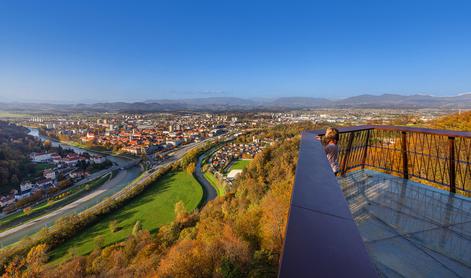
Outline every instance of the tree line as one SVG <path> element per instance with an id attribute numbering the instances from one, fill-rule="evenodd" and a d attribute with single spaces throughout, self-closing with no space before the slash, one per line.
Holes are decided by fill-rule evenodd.
<path id="1" fill-rule="evenodd" d="M 37 139 L 28 135 L 28 129 L 20 126 L 3 121 L 0 121 L 0 195 L 8 193 L 13 189 L 18 189 L 21 182 L 27 178 L 33 175 L 37 172 L 29 157 L 30 152 L 41 152 L 44 148 Z"/>
<path id="2" fill-rule="evenodd" d="M 168 172 L 179 169 L 185 169 L 190 164 L 195 162 L 199 154 L 211 148 L 212 144 L 207 144 L 201 147 L 193 149 L 180 160 L 173 163 L 154 172 L 150 177 L 143 181 L 139 182 L 134 181 L 112 198 L 108 198 L 96 205 L 78 214 L 75 214 L 61 218 L 50 228 L 45 227 L 33 236 L 24 239 L 13 245 L 0 250 L 0 273 L 4 272 L 4 277 L 10 277 L 15 273 L 19 273 L 28 274 L 31 267 L 25 258 L 33 250 L 38 246 L 45 246 L 44 251 L 55 247 L 64 242 L 88 227 L 98 222 L 106 215 L 125 205 L 135 197 L 143 192 L 147 187 L 151 185 Z"/>
<path id="3" fill-rule="evenodd" d="M 149 275 L 161 277 L 276 277 L 284 237 L 289 205 L 298 153 L 299 135 L 302 130 L 315 128 L 313 124 L 305 123 L 287 126 L 278 126 L 268 132 L 280 139 L 278 143 L 259 153 L 235 183 L 231 192 L 210 202 L 201 211 L 187 212 L 176 204 L 176 218 L 172 223 L 163 226 L 154 234 L 139 229 L 131 234 L 127 240 L 107 247 L 97 246 L 91 254 L 74 258 L 68 262 L 55 267 L 47 267 L 42 262 L 47 260 L 47 250 L 50 246 L 50 242 L 36 242 L 24 253 L 29 260 L 14 256 L 5 267 L 5 275 L 25 274 L 49 277 L 73 277 L 94 276 L 113 277 L 118 276 L 139 277 Z M 194 159 L 182 159 L 179 167 L 190 171 L 197 155 L 193 154 Z M 76 229 L 77 224 L 63 223 L 70 229 Z"/>

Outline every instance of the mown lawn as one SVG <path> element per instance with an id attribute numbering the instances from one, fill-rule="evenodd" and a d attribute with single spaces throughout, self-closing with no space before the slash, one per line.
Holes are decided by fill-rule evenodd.
<path id="1" fill-rule="evenodd" d="M 14 112 L 0 111 L 0 118 L 15 118 L 28 117 L 32 116 L 30 114 L 18 113 Z"/>
<path id="2" fill-rule="evenodd" d="M 113 213 L 104 217 L 100 222 L 88 228 L 70 240 L 50 252 L 50 260 L 52 264 L 57 264 L 70 258 L 71 254 L 82 255 L 88 254 L 95 248 L 94 239 L 101 234 L 104 238 L 104 244 L 107 245 L 121 241 L 127 238 L 131 233 L 133 227 L 137 220 L 141 221 L 143 228 L 154 232 L 162 225 L 170 223 L 175 218 L 174 209 L 175 205 L 179 200 L 183 201 L 188 211 L 195 209 L 203 196 L 203 192 L 202 188 L 195 178 L 183 171 L 167 174 L 126 205 Z M 118 221 L 118 231 L 113 233 L 109 228 L 109 223 L 114 220 Z"/>
<path id="3" fill-rule="evenodd" d="M 204 176 L 209 182 L 216 190 L 218 196 L 223 196 L 225 193 L 225 191 L 223 187 L 213 174 L 210 172 L 208 171 L 204 173 Z"/>
<path id="4" fill-rule="evenodd" d="M 234 162 L 233 162 L 228 171 L 229 173 L 232 170 L 242 170 L 248 166 L 248 164 L 253 160 L 238 160 Z"/>
<path id="5" fill-rule="evenodd" d="M 54 168 L 55 165 L 54 164 L 46 163 L 38 163 L 34 165 L 34 169 L 35 167 L 36 171 L 41 172 L 41 176 L 42 175 L 42 171 L 44 171 L 46 169 Z"/>
<path id="6" fill-rule="evenodd" d="M 33 175 L 30 175 L 35 178 L 41 177 L 43 176 L 43 172 L 44 170 L 54 168 L 55 166 L 54 164 L 46 163 L 37 163 L 33 165 L 35 170 Z"/>

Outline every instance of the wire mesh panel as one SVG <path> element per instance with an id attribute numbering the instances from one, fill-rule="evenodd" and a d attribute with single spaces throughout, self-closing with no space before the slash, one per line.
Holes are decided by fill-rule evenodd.
<path id="1" fill-rule="evenodd" d="M 389 126 L 362 126 L 340 129 L 339 148 L 339 163 L 341 174 L 365 167 L 391 174 L 413 179 L 428 185 L 435 185 L 441 188 L 448 187 L 452 190 L 467 195 L 471 194 L 471 133 Z"/>
<path id="2" fill-rule="evenodd" d="M 368 145 L 368 151 L 365 163 L 368 167 L 379 169 L 391 174 L 398 174 L 403 172 L 403 158 L 401 152 L 401 141 L 402 133 L 399 131 L 395 131 L 375 129 L 371 130 Z"/>
<path id="3" fill-rule="evenodd" d="M 366 157 L 367 147 L 367 143 L 370 131 L 368 130 L 361 130 L 345 133 L 340 133 L 339 148 L 339 157 L 340 169 L 347 171 L 355 169 L 364 165 L 364 158 Z"/>
<path id="4" fill-rule="evenodd" d="M 468 192 L 471 192 L 471 138 L 455 138 L 455 154 L 456 176 L 456 187 L 461 190 Z"/>
<path id="5" fill-rule="evenodd" d="M 421 133 L 407 133 L 408 143 L 408 149 L 407 154 L 409 158 L 408 168 L 411 176 L 429 181 L 442 185 L 450 185 L 450 178 L 449 171 L 450 163 L 449 142 L 449 138 L 445 136 Z"/>

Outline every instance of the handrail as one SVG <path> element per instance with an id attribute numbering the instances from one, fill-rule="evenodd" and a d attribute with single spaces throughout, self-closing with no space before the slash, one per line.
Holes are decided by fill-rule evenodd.
<path id="1" fill-rule="evenodd" d="M 374 277 L 378 276 L 366 250 L 341 189 L 327 161 L 323 147 L 319 141 L 315 140 L 316 132 L 303 132 L 302 137 L 294 185 L 290 207 L 289 216 L 279 273 L 279 277 Z"/>
<path id="2" fill-rule="evenodd" d="M 279 272 L 279 277 L 307 277 L 318 276 L 341 277 L 374 277 L 379 276 L 372 264 L 339 185 L 327 161 L 323 146 L 315 137 L 325 135 L 325 130 L 303 132 L 301 142 L 297 167 Z M 464 194 L 471 194 L 471 132 L 467 132 L 396 126 L 374 125 L 363 125 L 361 126 L 339 128 L 340 137 L 339 144 L 339 158 L 341 174 L 359 169 L 368 168 L 416 180 L 425 184 L 448 188 L 450 192 L 458 192 Z"/>
<path id="3" fill-rule="evenodd" d="M 402 126 L 377 125 L 376 125 L 359 125 L 361 126 L 345 127 L 338 128 L 340 133 L 347 133 L 355 131 L 371 130 L 375 129 L 378 130 L 395 131 L 399 131 L 419 133 L 437 135 L 453 137 L 471 138 L 471 132 L 462 131 L 444 130 L 435 129 L 427 128 L 421 128 Z M 318 135 L 325 135 L 325 130 L 317 130 L 312 132 Z"/>
<path id="4" fill-rule="evenodd" d="M 471 195 L 471 132 L 443 130 L 398 126 L 374 125 L 364 125 L 360 126 L 339 128 L 340 138 L 340 167 L 342 175 L 359 167 L 364 168 L 366 167 L 387 172 L 391 174 L 399 175 L 406 179 L 410 178 L 420 182 L 447 188 L 452 192 L 458 192 L 462 194 Z M 351 137 L 356 137 L 354 147 L 349 147 Z M 324 135 L 324 130 L 313 131 L 320 136 Z M 360 162 L 359 156 L 364 157 Z"/>

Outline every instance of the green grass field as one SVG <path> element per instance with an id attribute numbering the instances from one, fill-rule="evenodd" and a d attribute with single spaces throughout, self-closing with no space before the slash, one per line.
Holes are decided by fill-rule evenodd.
<path id="1" fill-rule="evenodd" d="M 70 258 L 71 249 L 75 255 L 84 255 L 89 253 L 95 248 L 94 239 L 99 235 L 103 236 L 107 245 L 121 241 L 125 239 L 129 236 L 136 221 L 140 220 L 144 229 L 154 232 L 161 226 L 169 223 L 174 220 L 174 206 L 179 200 L 183 201 L 188 211 L 195 209 L 203 196 L 203 191 L 201 186 L 193 176 L 182 171 L 167 174 L 126 205 L 113 213 L 104 217 L 100 222 L 88 228 L 70 240 L 50 252 L 50 260 L 52 264 L 57 264 Z M 119 230 L 113 233 L 109 229 L 108 224 L 114 220 L 118 221 Z"/>
<path id="2" fill-rule="evenodd" d="M 28 117 L 32 116 L 30 114 L 18 113 L 14 112 L 0 111 L 0 118 L 19 118 Z"/>
<path id="3" fill-rule="evenodd" d="M 233 163 L 232 164 L 228 170 L 229 173 L 232 170 L 242 170 L 248 166 L 248 164 L 253 160 L 238 160 Z"/>
<path id="4" fill-rule="evenodd" d="M 43 172 L 44 170 L 54 168 L 55 166 L 54 164 L 44 163 L 35 163 L 37 164 L 34 164 L 35 171 L 33 176 L 32 174 L 30 178 L 38 178 L 43 176 Z"/>
<path id="5" fill-rule="evenodd" d="M 36 171 L 41 172 L 40 174 L 42 175 L 42 171 L 44 171 L 46 169 L 50 169 L 55 167 L 55 165 L 54 164 L 46 163 L 36 163 L 38 164 L 34 164 L 34 169 L 35 167 Z"/>
<path id="6" fill-rule="evenodd" d="M 225 195 L 225 191 L 223 187 L 213 174 L 210 172 L 208 171 L 204 173 L 204 176 L 209 182 L 216 190 L 218 196 L 222 196 Z"/>

